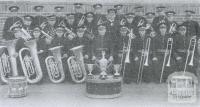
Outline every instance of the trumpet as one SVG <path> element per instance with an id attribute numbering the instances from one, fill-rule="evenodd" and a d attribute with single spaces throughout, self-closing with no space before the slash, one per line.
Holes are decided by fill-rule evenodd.
<path id="1" fill-rule="evenodd" d="M 65 73 L 63 67 L 61 54 L 61 50 L 62 46 L 57 46 L 49 49 L 53 55 L 54 56 L 48 56 L 45 60 L 45 62 L 47 69 L 50 80 L 54 83 L 59 83 L 64 81 L 65 77 Z"/>
<path id="2" fill-rule="evenodd" d="M 195 65 L 193 64 L 194 60 L 194 55 L 196 44 L 196 36 L 190 39 L 189 47 L 188 47 L 186 60 L 184 68 L 184 74 L 186 71 L 187 65 L 191 66 Z M 188 60 L 191 53 L 191 58 L 188 64 Z"/>
<path id="3" fill-rule="evenodd" d="M 33 40 L 30 40 L 26 42 L 25 41 L 25 46 L 29 48 L 23 48 L 19 50 L 19 57 L 22 67 L 22 71 L 23 69 L 24 74 L 26 77 L 28 82 L 34 84 L 32 83 L 37 83 L 42 79 L 43 75 L 38 56 L 37 48 L 37 44 L 35 39 L 31 39 Z M 26 53 L 29 52 L 30 54 L 30 55 Z"/>
<path id="4" fill-rule="evenodd" d="M 142 82 L 143 74 L 143 70 L 144 66 L 149 66 L 149 62 L 148 64 L 149 60 L 149 53 L 151 41 L 151 38 L 147 38 L 146 44 L 144 49 L 142 49 L 140 63 L 139 70 L 138 74 L 137 83 L 141 83 Z"/>
<path id="5" fill-rule="evenodd" d="M 160 79 L 160 83 L 162 83 L 163 75 L 165 66 L 169 67 L 170 66 L 171 58 L 172 51 L 173 39 L 172 38 L 168 38 L 167 44 L 167 48 L 166 48 L 163 62 L 161 73 Z M 166 64 L 166 62 L 167 56 L 168 54 L 168 59 Z"/>
<path id="6" fill-rule="evenodd" d="M 16 58 L 17 57 L 16 54 L 15 47 L 18 39 L 14 39 L 14 40 L 3 41 L 3 43 L 1 49 L 1 50 L 5 48 L 7 49 L 8 53 L 8 55 L 5 54 L 7 53 L 3 53 L 0 59 L 1 59 L 0 63 L 1 75 L 1 80 L 6 83 L 8 82 L 9 75 L 10 76 L 18 76 L 18 72 Z"/>
<path id="7" fill-rule="evenodd" d="M 125 63 L 130 63 L 130 51 L 132 42 L 131 44 L 132 40 L 132 39 L 129 35 L 128 45 L 127 46 L 127 51 L 125 59 Z M 133 29 L 127 31 L 129 31 L 129 34 L 134 35 L 133 33 Z"/>

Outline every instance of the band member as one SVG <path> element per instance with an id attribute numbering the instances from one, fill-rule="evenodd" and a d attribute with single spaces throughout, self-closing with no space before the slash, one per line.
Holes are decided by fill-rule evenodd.
<path id="1" fill-rule="evenodd" d="M 93 26 L 95 26 L 94 23 L 94 13 L 93 12 L 89 12 L 85 14 L 86 18 L 84 25 L 85 25 L 87 29 L 86 29 L 89 33 L 94 34 L 95 27 Z"/>
<path id="2" fill-rule="evenodd" d="M 167 33 L 167 24 L 165 23 L 160 23 L 159 26 L 159 30 L 158 34 L 155 38 L 154 40 L 154 44 L 153 48 L 154 46 L 153 59 L 152 57 L 153 63 L 153 68 L 155 69 L 153 69 L 155 77 L 153 78 L 156 80 L 154 80 L 157 84 L 160 80 L 162 71 L 163 63 L 165 63 L 163 71 L 162 81 L 165 82 L 169 74 L 172 74 L 170 73 L 174 72 L 175 68 L 175 62 L 173 56 L 174 48 L 172 43 L 172 48 L 171 50 L 168 46 L 168 49 L 172 51 L 170 56 L 169 50 L 168 52 L 167 50 L 168 54 L 167 52 L 167 57 L 165 57 L 168 39 L 168 38 L 172 38 L 173 39 L 171 35 L 172 34 Z M 168 66 L 167 67 L 167 62 L 170 61 L 170 65 Z M 165 58 L 165 62 L 164 61 Z"/>
<path id="3" fill-rule="evenodd" d="M 114 9 L 115 8 L 117 13 L 116 14 L 117 20 L 122 20 L 120 19 L 124 18 L 124 16 L 123 5 L 121 4 L 116 4 L 118 5 L 114 5 Z"/>
<path id="4" fill-rule="evenodd" d="M 36 27 L 36 26 L 40 26 L 43 30 L 43 27 L 45 27 L 45 25 L 41 23 L 47 22 L 47 18 L 43 16 L 42 16 L 41 12 L 43 12 L 44 6 L 42 6 L 38 5 L 40 6 L 35 6 L 34 9 L 36 13 L 36 15 L 33 19 L 32 24 L 31 22 L 31 27 L 32 29 Z"/>
<path id="5" fill-rule="evenodd" d="M 166 14 L 168 21 L 168 33 L 172 33 L 171 34 L 176 32 L 178 24 L 177 23 L 175 20 L 175 14 L 177 14 L 173 11 L 167 11 Z"/>
<path id="6" fill-rule="evenodd" d="M 9 9 L 10 13 L 11 11 L 12 17 L 8 17 L 5 22 L 4 24 L 3 31 L 3 39 L 9 40 L 15 38 L 11 30 L 13 27 L 17 27 L 18 26 L 23 25 L 23 21 L 19 16 L 18 18 L 17 13 L 19 9 L 19 7 L 17 6 L 13 6 L 9 7 Z"/>
<path id="7" fill-rule="evenodd" d="M 74 4 L 75 12 L 75 22 L 77 26 L 82 26 L 80 25 L 84 24 L 84 23 L 85 18 L 83 17 L 85 17 L 83 13 L 84 13 L 83 9 L 84 11 L 83 6 L 83 4 L 81 3 L 76 3 Z"/>
<path id="8" fill-rule="evenodd" d="M 198 38 L 200 34 L 199 28 L 200 29 L 198 22 L 197 22 L 193 20 L 193 15 L 196 13 L 194 11 L 190 10 L 186 10 L 185 13 L 186 13 L 185 20 L 183 23 L 185 25 L 186 25 L 187 30 L 186 34 L 192 36 L 196 35 Z"/>
<path id="9" fill-rule="evenodd" d="M 139 6 L 135 7 L 135 15 L 134 22 L 133 22 L 135 26 L 136 24 L 136 30 L 138 31 L 137 27 L 138 29 L 138 27 L 146 24 L 146 19 L 144 17 L 144 7 L 142 6 Z"/>
<path id="10" fill-rule="evenodd" d="M 107 33 L 112 36 L 115 37 L 116 35 L 116 31 L 118 30 L 119 26 L 119 22 L 116 18 L 116 10 L 114 9 L 108 9 L 107 12 L 108 12 L 107 17 L 106 23 Z"/>
<path id="11" fill-rule="evenodd" d="M 56 21 L 55 26 L 57 26 L 63 21 L 65 21 L 65 16 L 63 14 L 64 7 L 62 6 L 56 6 L 55 8 L 54 6 L 54 10 L 56 13 Z"/>
<path id="12" fill-rule="evenodd" d="M 29 15 L 26 15 L 22 18 L 24 18 L 23 22 L 24 24 L 23 28 L 30 34 L 31 34 L 31 26 L 30 28 L 33 18 L 33 17 Z"/>
<path id="13" fill-rule="evenodd" d="M 88 38 L 88 32 L 86 32 L 86 28 L 84 26 L 80 26 L 78 27 L 76 33 L 77 31 L 77 37 L 73 39 L 73 47 L 77 46 L 82 45 L 84 46 L 83 51 L 83 53 L 85 61 L 90 61 L 88 60 L 93 58 L 91 58 L 92 56 L 92 52 L 91 47 L 92 49 L 91 42 L 92 42 L 90 38 Z"/>
<path id="14" fill-rule="evenodd" d="M 138 35 L 133 42 L 134 51 L 133 52 L 132 60 L 134 67 L 132 69 L 132 74 L 134 79 L 132 80 L 135 82 L 139 82 L 140 80 L 146 82 L 152 82 L 154 77 L 152 76 L 154 76 L 152 72 L 152 59 L 153 43 L 153 38 L 148 34 L 146 30 L 146 26 L 144 25 L 142 25 L 138 27 Z M 142 76 L 140 77 L 139 75 L 141 72 Z"/>
<path id="15" fill-rule="evenodd" d="M 55 27 L 56 21 L 56 16 L 54 15 L 50 15 L 48 16 L 47 17 L 47 21 L 49 25 L 53 28 Z"/>
<path id="16" fill-rule="evenodd" d="M 180 71 L 184 71 L 184 69 L 185 65 L 188 52 L 187 52 L 190 42 L 190 40 L 193 38 L 197 38 L 194 36 L 192 37 L 186 33 L 187 31 L 187 26 L 183 24 L 182 24 L 178 26 L 178 32 L 176 34 L 175 39 L 175 43 L 174 41 L 175 45 L 174 44 L 175 48 L 175 56 L 177 63 L 177 70 Z M 186 70 L 195 74 L 196 74 L 196 69 L 198 61 L 194 59 L 198 59 L 197 56 L 197 51 L 196 49 L 198 48 L 195 48 L 194 58 L 192 59 L 190 57 L 187 65 L 187 69 Z M 194 60 L 194 64 L 192 65 L 189 64 L 189 63 L 191 60 Z M 192 55 L 191 53 L 190 56 Z M 190 47 L 192 47 L 191 45 Z"/>
<path id="17" fill-rule="evenodd" d="M 21 32 L 21 28 L 18 26 L 14 27 L 10 30 L 13 32 L 14 36 L 13 40 L 14 39 L 18 39 L 16 45 L 16 49 L 17 53 L 23 46 L 24 48 L 24 43 L 25 41 L 23 37 L 24 36 L 22 30 Z"/>
<path id="18" fill-rule="evenodd" d="M 120 22 L 120 25 L 124 25 L 125 26 L 129 29 L 133 29 L 134 34 L 136 31 L 136 27 L 133 22 L 134 20 L 135 14 L 133 13 L 127 13 L 125 16 L 126 20 L 124 22 Z"/>
<path id="19" fill-rule="evenodd" d="M 153 12 L 148 12 L 144 15 L 146 15 L 147 24 L 146 25 L 146 30 L 147 34 L 148 34 L 152 37 L 157 35 L 157 34 L 154 29 L 152 24 L 153 22 L 154 17 L 155 19 L 155 13 Z"/>
<path id="20" fill-rule="evenodd" d="M 75 15 L 72 13 L 68 14 L 67 14 L 66 27 L 72 31 L 75 32 L 76 25 L 75 22 Z"/>
<path id="21" fill-rule="evenodd" d="M 159 29 L 158 25 L 161 23 L 168 23 L 168 20 L 165 13 L 166 11 L 166 7 L 164 6 L 158 6 L 157 8 L 156 6 L 156 10 L 157 14 L 155 15 L 158 15 L 154 18 L 153 22 L 152 26 L 153 24 L 153 27 L 157 33 L 159 32 L 158 28 Z"/>

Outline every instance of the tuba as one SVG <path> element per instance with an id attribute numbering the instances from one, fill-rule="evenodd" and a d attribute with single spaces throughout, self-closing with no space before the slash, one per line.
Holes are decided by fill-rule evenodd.
<path id="1" fill-rule="evenodd" d="M 43 75 L 38 56 L 37 48 L 37 44 L 35 39 L 31 39 L 33 40 L 30 40 L 26 42 L 25 41 L 25 46 L 28 48 L 23 48 L 19 50 L 19 57 L 22 67 L 24 74 L 26 77 L 28 82 L 31 83 L 37 83 L 42 79 Z"/>
<path id="2" fill-rule="evenodd" d="M 85 81 L 87 74 L 85 68 L 83 57 L 82 51 L 83 47 L 83 45 L 82 45 L 75 47 L 69 50 L 73 51 L 74 55 L 74 56 L 69 57 L 67 63 L 68 61 L 68 67 L 69 65 L 70 74 L 73 82 L 74 81 L 76 83 L 81 83 Z"/>
<path id="3" fill-rule="evenodd" d="M 54 83 L 59 83 L 64 81 L 65 77 L 65 73 L 63 67 L 61 54 L 61 50 L 62 46 L 57 46 L 49 49 L 53 55 L 54 56 L 48 56 L 45 60 L 45 62 L 47 69 L 50 80 Z"/>
<path id="4" fill-rule="evenodd" d="M 16 53 L 15 48 L 17 41 L 17 39 L 12 40 L 4 41 L 3 42 L 3 43 L 0 49 L 2 52 L 3 50 L 3 49 L 7 48 L 8 54 L 7 56 L 5 52 L 4 51 L 0 59 L 0 64 L 1 76 L 1 80 L 6 83 L 8 82 L 9 75 L 10 76 L 18 76 L 18 72 L 16 58 L 17 57 Z"/>

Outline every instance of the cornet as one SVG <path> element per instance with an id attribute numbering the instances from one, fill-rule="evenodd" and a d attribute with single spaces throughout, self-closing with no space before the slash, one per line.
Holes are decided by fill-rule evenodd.
<path id="1" fill-rule="evenodd" d="M 163 62 L 161 74 L 160 79 L 160 83 L 162 83 L 163 75 L 165 66 L 169 67 L 170 66 L 171 58 L 172 51 L 173 39 L 172 38 L 168 38 L 167 44 L 167 48 L 166 48 Z M 167 54 L 168 56 L 167 64 L 166 65 Z"/>
<path id="2" fill-rule="evenodd" d="M 67 32 L 64 34 L 66 38 L 67 33 L 69 33 L 72 37 L 76 37 L 76 34 L 71 30 L 65 26 L 64 20 L 62 20 L 59 24 L 59 26 L 65 27 L 64 28 Z"/>
<path id="3" fill-rule="evenodd" d="M 83 15 L 79 21 L 78 26 L 80 26 L 84 24 L 85 19 L 85 15 Z"/>

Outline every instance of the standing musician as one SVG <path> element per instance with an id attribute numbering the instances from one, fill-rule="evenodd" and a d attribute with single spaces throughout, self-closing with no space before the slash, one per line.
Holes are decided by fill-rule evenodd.
<path id="1" fill-rule="evenodd" d="M 63 14 L 64 7 L 62 6 L 56 6 L 55 5 L 54 10 L 56 13 L 56 22 L 55 26 L 57 26 L 60 22 L 61 24 L 61 21 L 65 20 L 65 16 Z"/>
<path id="2" fill-rule="evenodd" d="M 146 15 L 147 24 L 146 25 L 146 29 L 147 31 L 145 32 L 149 33 L 156 33 L 154 29 L 152 24 L 153 22 L 154 16 L 155 18 L 155 13 L 153 12 L 148 12 L 144 15 Z M 157 34 L 155 34 L 155 35 L 156 35 Z"/>
<path id="3" fill-rule="evenodd" d="M 12 13 L 9 13 L 13 15 L 12 16 L 7 18 L 4 24 L 3 31 L 3 39 L 9 40 L 15 38 L 11 30 L 14 26 L 15 27 L 19 26 L 19 24 L 22 24 L 23 26 L 23 20 L 19 17 L 18 17 L 17 13 L 19 9 L 19 7 L 17 6 L 11 6 L 10 8 L 9 6 L 9 11 Z"/>
<path id="4" fill-rule="evenodd" d="M 42 26 L 41 24 L 45 22 L 47 22 L 47 18 L 41 15 L 43 14 L 40 12 L 43 12 L 44 6 L 38 5 L 39 6 L 34 6 L 33 10 L 34 9 L 36 13 L 36 15 L 33 19 L 32 24 L 31 22 L 31 27 L 32 29 L 36 27 L 36 26 L 40 26 L 41 28 L 45 27 L 44 24 Z"/>
<path id="5" fill-rule="evenodd" d="M 173 11 L 167 11 L 166 14 L 168 21 L 168 33 L 170 33 L 174 32 L 174 34 L 177 30 L 177 27 L 178 25 L 176 21 L 175 20 L 175 14 L 177 14 Z"/>
<path id="6" fill-rule="evenodd" d="M 168 20 L 165 13 L 166 9 L 166 7 L 164 6 L 158 6 L 157 8 L 156 6 L 157 16 L 154 18 L 153 23 L 153 27 L 158 34 L 159 31 L 159 27 L 157 26 L 161 23 L 168 23 Z"/>
<path id="7" fill-rule="evenodd" d="M 152 72 L 152 63 L 151 58 L 152 60 L 153 42 L 152 37 L 147 33 L 146 29 L 146 25 L 142 25 L 138 27 L 138 35 L 133 42 L 134 50 L 133 57 L 132 61 L 133 59 L 134 68 L 132 69 L 133 81 L 139 83 L 143 82 L 141 81 L 147 82 L 151 82 L 154 77 L 152 76 L 154 76 Z"/>
<path id="8" fill-rule="evenodd" d="M 198 22 L 197 22 L 193 20 L 193 14 L 194 16 L 195 12 L 191 10 L 186 10 L 185 13 L 186 13 L 185 18 L 185 22 L 184 20 L 183 24 L 186 25 L 187 30 L 186 35 L 192 36 L 197 35 L 198 38 L 200 34 L 200 28 Z"/>
<path id="9" fill-rule="evenodd" d="M 83 4 L 81 3 L 74 3 L 75 13 L 75 20 L 76 26 L 80 26 L 85 23 L 84 22 L 85 17 L 83 13 L 84 11 L 83 12 L 84 8 L 83 10 Z"/>
<path id="10" fill-rule="evenodd" d="M 85 20 L 84 24 L 86 27 L 87 32 L 93 34 L 94 34 L 95 27 L 94 18 L 94 13 L 92 12 L 88 12 L 84 15 L 86 16 L 86 20 Z"/>
<path id="11" fill-rule="evenodd" d="M 144 17 L 144 7 L 142 6 L 137 6 L 133 9 L 135 9 L 135 15 L 134 22 L 133 22 L 136 27 L 136 31 L 138 31 L 137 27 L 138 29 L 138 27 L 146 24 L 147 22 L 145 18 Z"/>
<path id="12" fill-rule="evenodd" d="M 66 27 L 72 31 L 73 32 L 75 32 L 76 27 L 75 20 L 75 15 L 72 13 L 68 14 L 67 15 L 67 19 L 65 23 Z"/>
<path id="13" fill-rule="evenodd" d="M 47 16 L 47 21 L 48 23 L 51 27 L 52 28 L 56 27 L 56 16 L 52 14 L 52 15 Z"/>
<path id="14" fill-rule="evenodd" d="M 153 69 L 155 77 L 154 78 L 156 83 L 164 81 L 167 79 L 168 75 L 172 73 L 175 69 L 175 62 L 173 56 L 174 48 L 173 43 L 173 41 L 171 46 L 170 43 L 168 43 L 169 38 L 173 39 L 171 34 L 167 33 L 167 24 L 165 23 L 160 23 L 159 26 L 159 31 L 157 36 L 155 37 L 154 42 L 154 51 L 152 60 L 153 60 Z M 160 81 L 160 80 L 162 76 L 163 79 Z M 169 47 L 172 46 L 171 48 Z M 167 49 L 168 51 L 165 50 Z M 170 52 L 171 49 L 171 54 Z M 168 50 L 167 48 L 168 46 Z"/>
<path id="15" fill-rule="evenodd" d="M 106 22 L 107 32 L 109 35 L 115 36 L 116 34 L 117 29 L 118 31 L 119 26 L 119 22 L 116 17 L 116 10 L 114 9 L 108 9 L 107 12 L 107 18 Z"/>
<path id="16" fill-rule="evenodd" d="M 191 46 L 193 45 L 189 46 L 190 42 L 190 41 L 192 38 L 196 38 L 196 36 L 193 36 L 187 35 L 187 25 L 182 24 L 178 26 L 178 32 L 176 33 L 175 40 L 175 50 L 176 48 L 175 54 L 175 58 L 177 63 L 177 67 L 178 71 L 184 71 L 184 69 L 188 52 L 187 52 L 189 47 L 193 47 Z M 197 53 L 196 49 L 198 48 L 195 48 L 194 58 L 193 59 L 189 58 L 187 64 L 187 68 L 189 69 L 186 69 L 186 70 L 195 74 L 196 74 L 196 69 L 198 61 L 194 59 L 198 59 L 197 57 Z M 193 60 L 194 61 L 193 64 L 189 64 L 191 60 Z M 198 44 L 194 45 L 197 46 L 197 45 Z M 189 55 L 192 56 L 192 54 Z"/>
<path id="17" fill-rule="evenodd" d="M 116 9 L 116 16 L 117 20 L 121 21 L 120 20 L 125 17 L 124 16 L 123 5 L 121 4 L 116 4 L 118 5 L 114 5 L 114 9 Z"/>
<path id="18" fill-rule="evenodd" d="M 23 21 L 24 25 L 23 27 L 30 35 L 31 33 L 31 26 L 30 28 L 33 18 L 34 17 L 30 15 L 26 15 L 23 17 Z M 32 35 L 31 34 L 31 36 L 32 36 Z"/>

